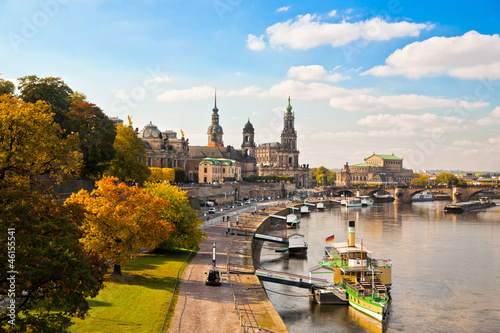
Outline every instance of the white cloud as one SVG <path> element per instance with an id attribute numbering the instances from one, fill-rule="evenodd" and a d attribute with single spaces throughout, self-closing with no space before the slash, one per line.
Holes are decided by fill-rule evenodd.
<path id="1" fill-rule="evenodd" d="M 494 110 L 484 117 L 478 119 L 476 123 L 481 126 L 496 125 L 500 125 L 500 107 L 496 107 Z"/>
<path id="2" fill-rule="evenodd" d="M 298 16 L 295 20 L 277 23 L 267 28 L 266 31 L 269 37 L 269 41 L 272 46 L 285 46 L 294 49 L 300 49 L 304 50 L 324 45 L 330 45 L 334 47 L 342 46 L 359 39 L 380 41 L 405 36 L 418 36 L 421 30 L 426 29 L 430 29 L 432 25 L 403 22 L 390 23 L 381 18 L 376 17 L 369 20 L 356 22 L 352 23 L 348 22 L 333 23 L 321 22 L 316 15 L 307 14 Z"/>
<path id="3" fill-rule="evenodd" d="M 453 99 L 437 98 L 429 96 L 411 94 L 403 95 L 373 96 L 362 94 L 357 95 L 341 96 L 331 98 L 329 104 L 332 108 L 341 109 L 349 111 L 354 111 L 358 110 L 371 112 L 376 111 L 382 111 L 387 109 L 408 110 L 418 110 L 434 108 L 459 108 L 470 109 L 489 106 L 489 103 L 481 101 L 475 102 L 469 102 L 458 99 Z"/>
<path id="4" fill-rule="evenodd" d="M 337 82 L 342 80 L 349 79 L 349 77 L 345 77 L 338 73 L 334 73 L 326 71 L 323 66 L 319 65 L 311 65 L 307 66 L 291 66 L 287 73 L 287 78 L 296 79 L 302 81 L 320 81 Z"/>
<path id="5" fill-rule="evenodd" d="M 125 100 L 129 98 L 130 97 L 128 92 L 125 90 L 113 90 L 114 99 L 119 100 Z"/>
<path id="6" fill-rule="evenodd" d="M 172 78 L 168 76 L 164 75 L 162 76 L 157 76 L 149 77 L 146 81 L 147 84 L 162 83 L 167 83 L 172 82 Z"/>
<path id="7" fill-rule="evenodd" d="M 280 12 L 284 12 L 289 10 L 290 6 L 285 6 L 280 8 L 279 8 L 275 11 Z"/>
<path id="8" fill-rule="evenodd" d="M 281 97 L 291 95 L 292 99 L 309 100 L 313 100 L 328 99 L 336 96 L 340 96 L 356 94 L 365 94 L 371 91 L 368 89 L 357 89 L 351 90 L 341 87 L 334 86 L 329 84 L 317 82 L 306 83 L 293 80 L 284 80 L 272 86 L 269 90 L 269 95 L 273 97 Z"/>
<path id="9" fill-rule="evenodd" d="M 247 47 L 251 50 L 255 51 L 259 51 L 263 50 L 266 46 L 265 42 L 263 41 L 263 37 L 265 36 L 262 35 L 258 37 L 254 35 L 250 34 L 248 34 L 247 43 Z"/>
<path id="10" fill-rule="evenodd" d="M 458 131 L 465 129 L 465 120 L 453 117 L 444 117 L 429 113 L 420 115 L 404 114 L 398 114 L 394 115 L 388 114 L 370 115 L 357 121 L 357 125 L 365 126 L 384 131 L 382 132 L 372 133 L 372 136 L 387 135 L 391 135 L 391 133 L 397 133 L 396 137 L 402 136 L 409 137 L 413 136 L 426 137 L 435 137 L 437 132 L 439 134 Z"/>
<path id="11" fill-rule="evenodd" d="M 454 37 L 433 37 L 421 42 L 415 42 L 393 52 L 385 61 L 386 65 L 373 67 L 360 75 L 388 76 L 401 75 L 409 78 L 416 79 L 426 76 L 433 76 L 446 75 L 463 79 L 489 79 L 493 80 L 500 79 L 500 38 L 499 34 L 491 35 L 483 35 L 475 31 L 469 31 L 462 36 Z"/>
<path id="12" fill-rule="evenodd" d="M 336 16 L 337 12 L 337 10 L 332 10 L 332 11 L 328 13 L 328 17 L 332 17 Z"/>
<path id="13" fill-rule="evenodd" d="M 169 102 L 188 101 L 201 100 L 211 98 L 213 98 L 214 94 L 214 88 L 206 85 L 202 86 L 193 87 L 188 89 L 180 89 L 168 90 L 161 93 L 157 98 L 160 101 Z"/>

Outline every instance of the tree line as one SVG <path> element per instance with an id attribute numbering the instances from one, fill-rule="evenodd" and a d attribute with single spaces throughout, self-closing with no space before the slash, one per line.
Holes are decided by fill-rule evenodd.
<path id="1" fill-rule="evenodd" d="M 176 247 L 193 248 L 205 235 L 199 228 L 202 222 L 190 205 L 184 191 L 168 184 L 173 172 L 167 171 L 166 177 L 152 177 L 152 171 L 145 164 L 146 152 L 141 140 L 130 126 L 120 125 L 116 127 L 98 106 L 89 102 L 83 93 L 73 91 L 62 79 L 55 77 L 39 78 L 33 75 L 19 78 L 18 95 L 12 82 L 0 79 L 0 226 L 2 258 L 10 258 L 1 262 L 1 294 L 3 299 L 15 304 L 15 326 L 11 325 L 8 311 L 0 310 L 0 328 L 20 332 L 38 331 L 45 332 L 65 331 L 73 317 L 85 318 L 88 307 L 86 298 L 96 296 L 103 287 L 104 277 L 112 265 L 114 274 L 121 274 L 121 266 L 145 248 L 151 250 L 156 248 L 166 251 Z M 54 194 L 43 179 L 48 177 L 59 181 L 84 175 L 95 180 L 95 190 L 75 193 L 63 203 L 56 203 Z M 15 289 L 10 294 L 9 272 L 15 271 Z M 129 187 L 124 181 L 132 181 L 138 185 Z M 174 179 L 183 175 L 173 169 Z M 12 240 L 7 244 L 8 235 Z"/>

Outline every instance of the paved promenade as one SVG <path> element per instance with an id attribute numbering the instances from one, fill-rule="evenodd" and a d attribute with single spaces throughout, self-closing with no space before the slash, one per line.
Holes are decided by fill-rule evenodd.
<path id="1" fill-rule="evenodd" d="M 243 332 L 260 332 L 288 332 L 287 328 L 270 302 L 257 277 L 250 273 L 254 270 L 251 249 L 251 243 L 253 236 L 243 236 L 227 235 L 227 222 L 221 222 L 221 216 L 210 221 L 211 226 L 206 229 L 207 237 L 200 246 L 200 250 L 184 271 L 178 292 L 178 300 L 168 332 Z M 234 226 L 236 219 L 232 217 L 232 227 L 238 229 L 240 234 L 245 232 L 252 235 L 266 216 L 248 213 L 242 213 L 239 218 L 239 226 Z M 205 286 L 206 274 L 212 263 L 212 243 L 216 241 L 216 266 L 223 272 L 222 286 L 218 287 Z M 278 208 L 266 207 L 266 213 L 276 213 Z M 231 274 L 227 275 L 227 263 L 229 264 Z"/>

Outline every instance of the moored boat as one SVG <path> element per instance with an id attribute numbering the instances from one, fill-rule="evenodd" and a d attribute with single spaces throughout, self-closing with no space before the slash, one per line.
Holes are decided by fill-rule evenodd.
<path id="1" fill-rule="evenodd" d="M 305 205 L 303 205 L 300 209 L 300 213 L 304 215 L 309 214 L 310 212 L 309 208 Z"/>
<path id="2" fill-rule="evenodd" d="M 443 208 L 446 213 L 461 213 L 469 211 L 477 210 L 494 206 L 497 204 L 486 198 L 480 198 L 480 200 L 479 201 L 475 201 L 458 203 L 447 205 Z"/>
<path id="3" fill-rule="evenodd" d="M 387 314 L 390 299 L 389 290 L 392 283 L 392 264 L 389 260 L 373 259 L 370 251 L 363 247 L 363 242 L 360 247 L 355 244 L 355 221 L 349 221 L 349 238 L 347 243 L 335 243 L 333 246 L 325 248 L 326 255 L 319 265 L 333 269 L 333 282 L 340 285 L 346 292 L 347 299 L 350 306 L 382 322 Z"/>
<path id="4" fill-rule="evenodd" d="M 296 227 L 300 221 L 298 218 L 298 216 L 294 214 L 288 214 L 286 217 L 286 221 L 287 227 Z"/>
<path id="5" fill-rule="evenodd" d="M 356 197 L 350 197 L 346 199 L 345 207 L 360 207 L 362 206 L 362 202 L 360 198 Z"/>
<path id="6" fill-rule="evenodd" d="M 361 200 L 362 206 L 369 206 L 373 205 L 374 201 L 370 196 L 359 196 L 358 198 Z"/>
<path id="7" fill-rule="evenodd" d="M 323 202 L 320 202 L 316 204 L 316 208 L 319 210 L 324 210 L 325 208 L 325 206 Z"/>
<path id="8" fill-rule="evenodd" d="M 420 202 L 433 201 L 436 199 L 434 193 L 425 191 L 416 194 L 412 197 L 412 201 L 415 202 Z"/>

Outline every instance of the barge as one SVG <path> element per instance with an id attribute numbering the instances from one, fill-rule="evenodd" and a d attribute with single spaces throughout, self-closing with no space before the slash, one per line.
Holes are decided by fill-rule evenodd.
<path id="1" fill-rule="evenodd" d="M 447 205 L 444 208 L 444 212 L 449 213 L 461 213 L 469 211 L 478 210 L 494 206 L 497 204 L 486 198 L 480 198 L 480 200 L 478 201 L 469 202 L 465 202 Z"/>

